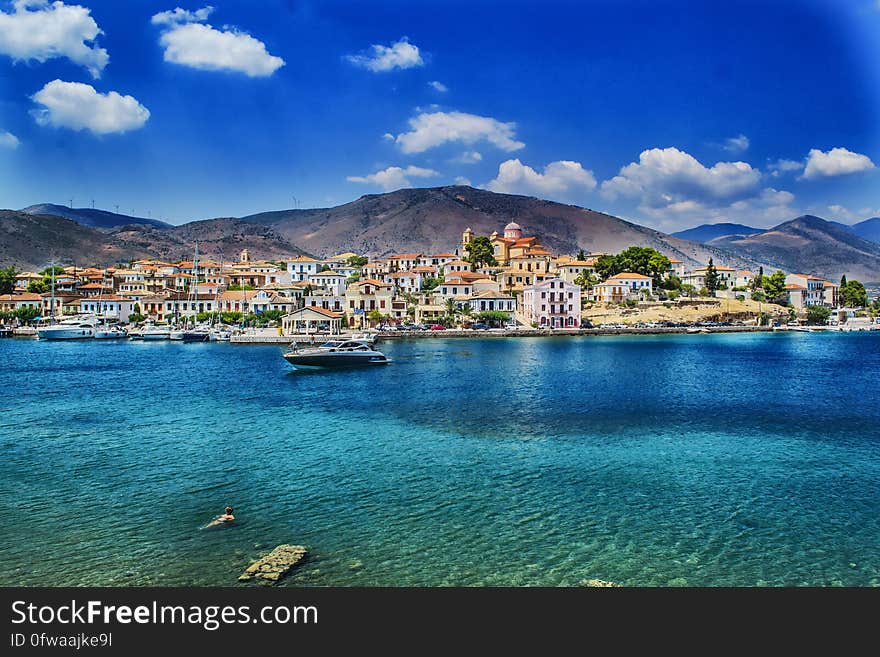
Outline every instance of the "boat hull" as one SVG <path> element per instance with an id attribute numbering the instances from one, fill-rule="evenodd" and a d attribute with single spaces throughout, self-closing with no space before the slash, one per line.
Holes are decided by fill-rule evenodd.
<path id="1" fill-rule="evenodd" d="M 62 340 L 85 339 L 91 339 L 94 335 L 94 329 L 83 327 L 73 327 L 60 329 L 55 328 L 38 329 L 37 333 L 40 340 Z"/>
<path id="2" fill-rule="evenodd" d="M 112 331 L 97 331 L 94 336 L 95 339 L 124 339 L 128 337 L 126 333 L 122 332 Z"/>
<path id="3" fill-rule="evenodd" d="M 387 364 L 388 360 L 385 356 L 376 354 L 340 353 L 316 354 L 302 354 L 290 353 L 284 355 L 285 360 L 296 367 L 319 368 L 350 367 Z"/>
<path id="4" fill-rule="evenodd" d="M 206 332 L 184 332 L 182 336 L 182 340 L 186 343 L 199 342 L 204 342 L 209 340 L 210 335 Z"/>
<path id="5" fill-rule="evenodd" d="M 153 341 L 161 340 L 165 340 L 169 339 L 169 333 L 142 333 L 140 337 L 142 340 Z"/>

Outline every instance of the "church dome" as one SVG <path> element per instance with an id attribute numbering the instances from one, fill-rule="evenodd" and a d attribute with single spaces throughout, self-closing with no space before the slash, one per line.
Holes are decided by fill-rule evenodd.
<path id="1" fill-rule="evenodd" d="M 510 222 L 505 226 L 504 231 L 504 237 L 508 239 L 520 239 L 522 236 L 522 230 L 519 224 L 514 222 Z"/>

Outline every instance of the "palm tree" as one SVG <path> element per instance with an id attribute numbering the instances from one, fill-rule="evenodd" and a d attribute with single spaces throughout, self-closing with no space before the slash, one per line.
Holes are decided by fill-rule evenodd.
<path id="1" fill-rule="evenodd" d="M 460 308 L 460 314 L 467 320 L 471 320 L 472 316 L 472 307 L 468 304 L 466 304 Z"/>
<path id="2" fill-rule="evenodd" d="M 450 298 L 446 300 L 445 305 L 447 319 L 450 324 L 454 325 L 456 321 L 456 318 L 459 313 L 459 308 L 454 298 Z"/>

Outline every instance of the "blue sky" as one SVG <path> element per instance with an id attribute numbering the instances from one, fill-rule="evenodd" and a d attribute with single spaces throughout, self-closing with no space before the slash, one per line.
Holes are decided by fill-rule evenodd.
<path id="1" fill-rule="evenodd" d="M 90 206 L 178 222 L 295 207 L 324 207 L 400 187 L 464 183 L 497 191 L 534 195 L 601 210 L 670 232 L 703 222 L 736 221 L 767 227 L 806 212 L 849 223 L 880 214 L 880 0 L 731 0 L 725 3 L 648 0 L 505 2 L 327 2 L 212 0 L 213 9 L 200 2 L 0 0 L 0 207 L 17 208 L 44 201 Z"/>

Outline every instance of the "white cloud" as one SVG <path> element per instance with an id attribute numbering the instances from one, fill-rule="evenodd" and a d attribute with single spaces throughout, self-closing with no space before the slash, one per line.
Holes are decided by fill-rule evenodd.
<path id="1" fill-rule="evenodd" d="M 523 148 L 525 144 L 515 139 L 516 124 L 512 122 L 504 123 L 490 117 L 486 117 L 455 111 L 457 112 L 442 112 L 422 113 L 408 120 L 412 131 L 400 134 L 396 138 L 396 142 L 404 153 L 419 153 L 448 142 L 459 142 L 470 145 L 479 141 L 486 141 L 507 152 L 515 151 Z"/>
<path id="2" fill-rule="evenodd" d="M 91 85 L 73 82 L 65 82 L 57 79 L 48 83 L 32 97 L 36 103 L 43 105 L 43 109 L 32 110 L 32 114 L 39 126 L 66 127 L 77 131 L 88 130 L 96 134 L 122 133 L 143 127 L 150 116 L 150 111 L 130 95 L 123 96 L 114 91 L 105 94 L 99 93 Z"/>
<path id="3" fill-rule="evenodd" d="M 207 6 L 195 11 L 190 11 L 182 9 L 178 7 L 173 10 L 158 13 L 152 17 L 151 22 L 158 25 L 171 25 L 195 22 L 201 22 L 207 19 L 214 10 L 213 6 Z"/>
<path id="4" fill-rule="evenodd" d="M 389 141 L 393 142 L 395 140 L 395 136 L 393 134 L 389 133 L 385 133 L 382 137 L 384 141 Z"/>
<path id="5" fill-rule="evenodd" d="M 442 83 L 438 81 L 431 81 L 427 84 L 437 91 L 441 93 L 445 93 L 448 91 L 448 87 Z"/>
<path id="6" fill-rule="evenodd" d="M 385 169 L 366 176 L 349 176 L 345 179 L 350 182 L 372 184 L 380 186 L 386 191 L 391 191 L 399 189 L 413 187 L 409 178 L 424 178 L 433 177 L 439 175 L 437 171 L 430 169 L 413 166 L 409 166 L 405 168 L 392 166 Z"/>
<path id="7" fill-rule="evenodd" d="M 623 167 L 617 176 L 602 183 L 602 192 L 607 198 L 614 199 L 620 196 L 638 197 L 642 205 L 651 208 L 669 208 L 686 201 L 709 202 L 716 205 L 754 196 L 757 192 L 761 173 L 744 162 L 719 162 L 711 167 L 706 167 L 689 154 L 676 148 L 644 150 L 640 155 L 639 160 Z"/>
<path id="8" fill-rule="evenodd" d="M 422 66 L 424 62 L 420 54 L 419 48 L 409 42 L 407 37 L 403 37 L 389 47 L 377 44 L 372 45 L 369 50 L 362 54 L 346 56 L 347 61 L 355 65 L 373 72 L 387 72 L 397 69 L 405 69 Z"/>
<path id="9" fill-rule="evenodd" d="M 471 180 L 463 176 L 457 176 L 454 180 L 455 185 L 467 186 L 471 186 L 472 184 Z"/>
<path id="10" fill-rule="evenodd" d="M 93 42 L 102 32 L 90 14 L 90 9 L 77 5 L 67 5 L 60 1 L 49 4 L 47 0 L 15 0 L 10 13 L 0 11 L 0 53 L 21 61 L 35 60 L 41 63 L 51 59 L 65 57 L 76 64 L 85 67 L 94 78 L 99 78 L 109 59 L 108 52 Z"/>
<path id="11" fill-rule="evenodd" d="M 849 151 L 845 148 L 839 147 L 826 152 L 816 149 L 811 149 L 807 158 L 803 178 L 810 179 L 843 175 L 874 169 L 875 165 L 868 156 Z"/>
<path id="12" fill-rule="evenodd" d="M 0 130 L 0 148 L 5 148 L 13 150 L 17 148 L 20 144 L 20 140 L 16 136 L 9 132 Z"/>
<path id="13" fill-rule="evenodd" d="M 724 150 L 733 153 L 741 153 L 747 150 L 750 145 L 750 141 L 748 137 L 742 134 L 726 139 L 722 146 Z"/>
<path id="14" fill-rule="evenodd" d="M 785 159 L 779 159 L 774 162 L 772 162 L 767 165 L 767 169 L 771 177 L 776 178 L 786 173 L 802 170 L 805 162 Z"/>
<path id="15" fill-rule="evenodd" d="M 481 153 L 472 149 L 471 151 L 465 151 L 451 161 L 456 163 L 467 164 L 474 164 L 479 163 L 483 159 Z"/>
<path id="16" fill-rule="evenodd" d="M 497 177 L 486 184 L 485 188 L 495 192 L 514 194 L 532 195 L 547 198 L 565 199 L 576 193 L 595 189 L 597 182 L 592 172 L 583 168 L 579 162 L 569 161 L 554 161 L 545 166 L 542 174 L 524 164 L 518 159 L 511 159 L 500 164 Z"/>
<path id="17" fill-rule="evenodd" d="M 159 42 L 164 48 L 164 60 L 170 62 L 202 70 L 219 71 L 234 71 L 243 73 L 250 77 L 267 77 L 286 64 L 282 58 L 269 54 L 263 42 L 233 27 L 225 26 L 221 31 L 203 22 L 214 9 L 209 6 L 193 12 L 180 9 L 158 13 L 152 17 L 153 24 L 162 25 L 164 29 Z"/>

